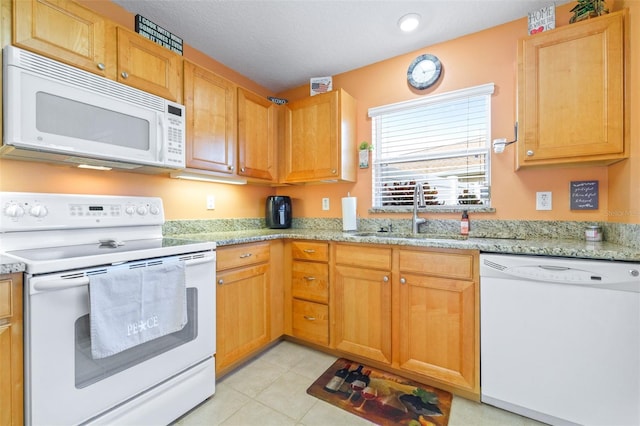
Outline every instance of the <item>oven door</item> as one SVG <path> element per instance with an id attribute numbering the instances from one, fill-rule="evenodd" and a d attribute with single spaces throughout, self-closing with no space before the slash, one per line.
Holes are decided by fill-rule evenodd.
<path id="1" fill-rule="evenodd" d="M 188 323 L 182 330 L 150 341 L 103 359 L 92 359 L 89 326 L 89 299 L 87 274 L 102 268 L 97 268 L 27 277 L 27 293 L 25 306 L 26 416 L 27 424 L 76 424 L 89 421 L 106 414 L 142 394 L 148 395 L 158 384 L 177 376 L 204 360 L 211 360 L 215 352 L 215 252 L 208 252 L 202 257 L 191 259 L 189 255 L 153 259 L 153 264 L 163 261 L 185 260 Z M 215 377 L 211 378 L 209 397 L 215 389 Z"/>

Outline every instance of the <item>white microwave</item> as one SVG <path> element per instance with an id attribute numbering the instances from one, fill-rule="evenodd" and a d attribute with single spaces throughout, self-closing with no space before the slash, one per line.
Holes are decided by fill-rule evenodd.
<path id="1" fill-rule="evenodd" d="M 13 46 L 6 46 L 3 53 L 3 103 L 4 132 L 0 155 L 5 158 L 114 168 L 149 173 L 185 168 L 185 106 Z"/>

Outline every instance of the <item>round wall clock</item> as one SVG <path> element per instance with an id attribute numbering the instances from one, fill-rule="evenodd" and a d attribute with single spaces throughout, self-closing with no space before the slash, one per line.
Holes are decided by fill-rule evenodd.
<path id="1" fill-rule="evenodd" d="M 440 77 L 442 66 L 438 58 L 430 54 L 424 54 L 415 58 L 408 68 L 407 75 L 407 80 L 410 85 L 415 88 L 421 90 L 425 89 L 433 85 Z"/>

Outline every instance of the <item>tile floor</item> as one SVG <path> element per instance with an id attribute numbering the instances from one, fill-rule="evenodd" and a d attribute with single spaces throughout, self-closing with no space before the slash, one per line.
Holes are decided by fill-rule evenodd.
<path id="1" fill-rule="evenodd" d="M 336 361 L 335 357 L 284 340 L 249 363 L 218 381 L 215 395 L 178 420 L 174 426 L 213 426 L 276 425 L 280 426 L 293 425 L 302 426 L 357 425 L 371 425 L 372 423 L 307 394 L 306 389 L 328 368 Z M 470 401 L 462 398 L 454 397 L 449 422 L 449 426 L 470 426 L 475 425 L 498 426 L 533 426 L 541 423 L 486 405 Z"/>

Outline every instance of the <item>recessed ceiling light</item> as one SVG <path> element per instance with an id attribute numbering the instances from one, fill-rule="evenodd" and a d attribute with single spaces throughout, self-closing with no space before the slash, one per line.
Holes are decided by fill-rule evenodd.
<path id="1" fill-rule="evenodd" d="M 405 15 L 398 20 L 398 25 L 403 32 L 410 32 L 414 30 L 418 27 L 420 20 L 420 15 L 415 13 L 411 13 Z"/>

